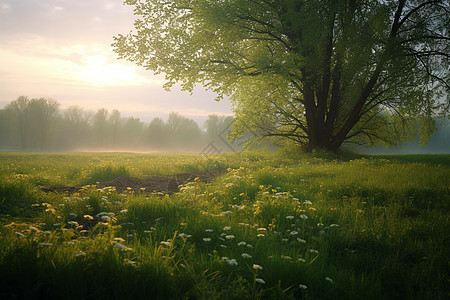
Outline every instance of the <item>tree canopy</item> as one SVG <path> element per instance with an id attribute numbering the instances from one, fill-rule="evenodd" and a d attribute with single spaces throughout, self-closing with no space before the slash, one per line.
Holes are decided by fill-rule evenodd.
<path id="1" fill-rule="evenodd" d="M 438 114 L 447 115 L 449 106 L 449 54 L 450 2 L 442 0 L 398 0 L 325 0 L 181 0 L 171 1 L 159 0 L 137 1 L 127 0 L 126 4 L 134 6 L 137 17 L 134 33 L 116 35 L 113 45 L 120 58 L 127 59 L 157 73 L 164 73 L 167 81 L 165 87 L 169 88 L 179 82 L 183 89 L 190 91 L 199 83 L 219 94 L 218 99 L 228 96 L 232 102 L 237 119 L 233 129 L 236 135 L 251 131 L 260 136 L 290 140 L 309 151 L 320 148 L 335 152 L 345 142 L 368 143 L 396 143 L 407 137 L 408 131 L 417 126 L 409 120 L 422 120 L 421 132 L 424 140 L 432 133 L 433 126 L 430 120 Z"/>

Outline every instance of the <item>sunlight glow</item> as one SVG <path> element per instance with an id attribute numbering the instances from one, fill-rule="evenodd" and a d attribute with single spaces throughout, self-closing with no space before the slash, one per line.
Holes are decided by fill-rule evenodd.
<path id="1" fill-rule="evenodd" d="M 108 63 L 108 59 L 102 55 L 92 55 L 84 57 L 83 62 L 84 63 L 80 68 L 78 73 L 79 79 L 92 85 L 100 87 L 105 86 L 119 86 L 140 85 L 145 83 L 146 79 L 135 72 L 135 70 L 127 66 L 117 63 Z"/>

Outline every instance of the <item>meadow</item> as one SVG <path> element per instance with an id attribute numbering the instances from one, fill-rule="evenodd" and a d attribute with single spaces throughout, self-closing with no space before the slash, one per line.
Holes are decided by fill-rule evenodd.
<path id="1" fill-rule="evenodd" d="M 352 154 L 343 155 L 243 152 L 210 156 L 187 154 L 80 153 L 64 154 L 0 153 L 0 299 L 62 298 L 69 299 L 449 299 L 449 261 L 450 155 L 367 156 Z M 183 185 L 178 193 L 167 195 L 160 192 L 125 190 L 117 190 L 113 187 L 98 188 L 95 184 L 122 176 L 143 177 L 214 171 L 227 171 L 209 184 L 198 180 Z M 84 186 L 76 194 L 44 192 L 41 186 Z"/>

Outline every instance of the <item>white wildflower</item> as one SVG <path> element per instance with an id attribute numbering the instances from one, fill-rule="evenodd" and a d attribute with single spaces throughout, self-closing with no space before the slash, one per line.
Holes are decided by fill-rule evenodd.
<path id="1" fill-rule="evenodd" d="M 259 283 L 263 284 L 267 283 L 261 278 L 255 278 L 255 281 Z"/>
<path id="2" fill-rule="evenodd" d="M 253 269 L 258 270 L 262 270 L 263 269 L 262 266 L 261 266 L 257 264 L 253 264 Z"/>
<path id="3" fill-rule="evenodd" d="M 242 253 L 242 257 L 245 258 L 252 258 L 252 256 L 247 253 Z"/>
<path id="4" fill-rule="evenodd" d="M 211 238 L 203 238 L 203 241 L 208 242 L 212 241 L 211 240 Z"/>
<path id="5" fill-rule="evenodd" d="M 305 220 L 308 219 L 308 216 L 303 214 L 299 216 L 300 218 Z"/>
<path id="6" fill-rule="evenodd" d="M 334 282 L 331 278 L 327 277 L 325 277 L 325 280 L 331 283 L 335 283 Z"/>
<path id="7" fill-rule="evenodd" d="M 25 238 L 26 236 L 23 234 L 19 232 L 15 232 L 17 236 L 21 238 Z"/>
<path id="8" fill-rule="evenodd" d="M 290 220 L 294 219 L 294 216 L 286 216 L 286 219 Z"/>
<path id="9" fill-rule="evenodd" d="M 307 286 L 305 285 L 299 284 L 299 288 L 305 290 L 307 289 Z"/>
<path id="10" fill-rule="evenodd" d="M 119 243 L 116 243 L 114 246 L 119 249 L 125 251 L 133 251 L 133 249 L 131 248 L 129 248 Z"/>
<path id="11" fill-rule="evenodd" d="M 41 231 L 37 228 L 33 226 L 29 226 L 29 230 L 36 232 L 40 232 Z"/>

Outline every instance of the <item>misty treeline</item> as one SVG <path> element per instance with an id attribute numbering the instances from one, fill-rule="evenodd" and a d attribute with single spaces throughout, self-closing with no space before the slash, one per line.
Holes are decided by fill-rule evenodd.
<path id="1" fill-rule="evenodd" d="M 45 98 L 29 98 L 25 96 L 20 96 L 0 110 L 0 149 L 6 150 L 39 151 L 127 150 L 149 151 L 153 150 L 182 151 L 200 151 L 210 142 L 218 139 L 220 134 L 222 138 L 226 138 L 230 125 L 234 120 L 231 116 L 210 115 L 201 127 L 193 120 L 172 112 L 166 122 L 160 118 L 155 118 L 149 123 L 144 123 L 140 119 L 132 117 L 122 117 L 118 110 L 109 111 L 103 108 L 95 112 L 85 110 L 77 106 L 72 106 L 64 110 L 60 109 L 60 105 L 56 100 Z"/>

